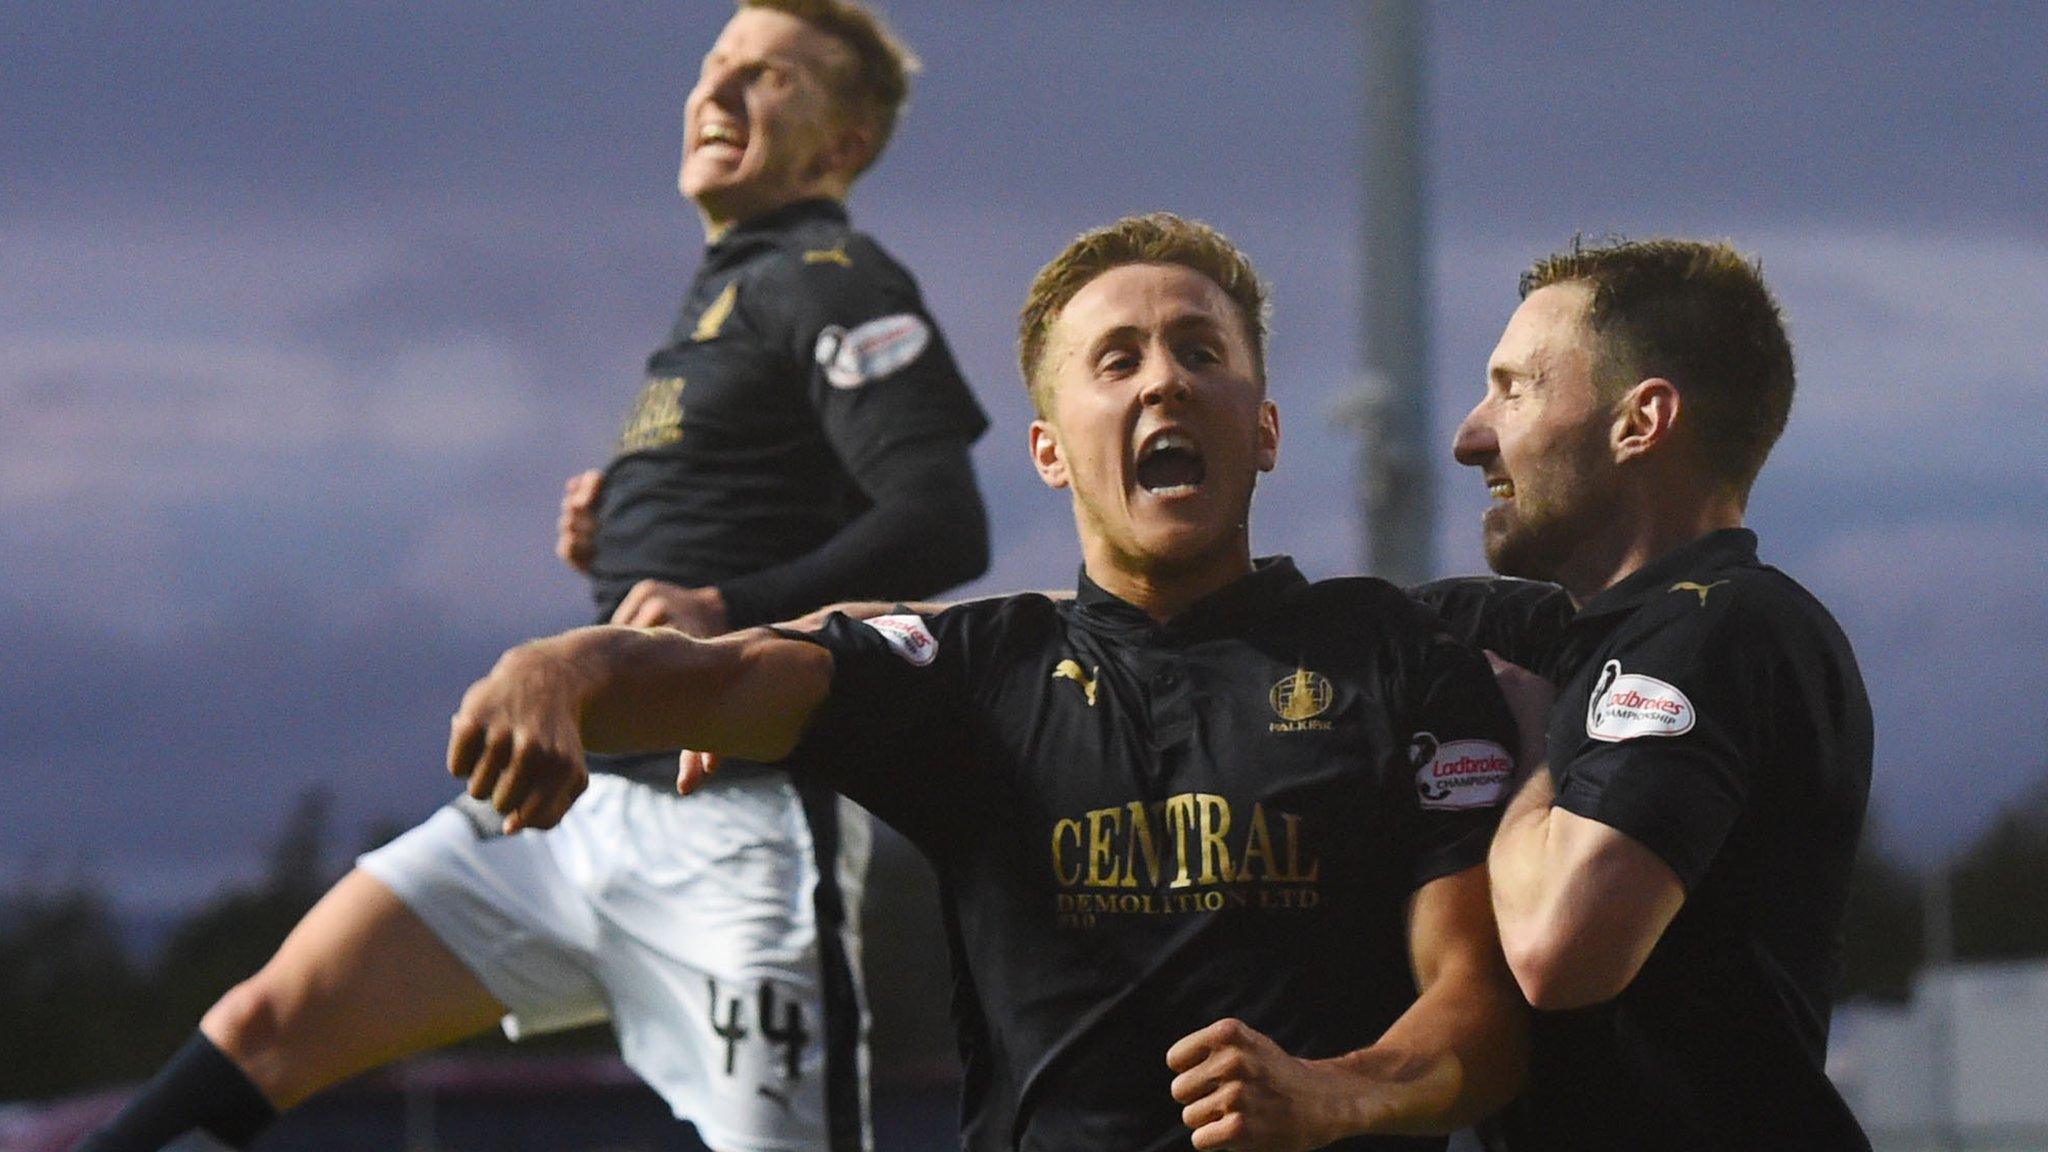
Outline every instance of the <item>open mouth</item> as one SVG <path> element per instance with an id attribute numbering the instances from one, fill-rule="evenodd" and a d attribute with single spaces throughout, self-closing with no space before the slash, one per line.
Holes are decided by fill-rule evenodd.
<path id="1" fill-rule="evenodd" d="M 1194 492 L 1203 482 L 1206 472 L 1205 458 L 1191 436 L 1177 430 L 1166 430 L 1152 436 L 1140 446 L 1134 476 L 1140 487 L 1155 495 L 1180 495 Z"/>
<path id="2" fill-rule="evenodd" d="M 1487 489 L 1491 498 L 1498 500 L 1508 500 L 1514 498 L 1515 490 L 1512 480 L 1502 477 L 1487 480 Z"/>

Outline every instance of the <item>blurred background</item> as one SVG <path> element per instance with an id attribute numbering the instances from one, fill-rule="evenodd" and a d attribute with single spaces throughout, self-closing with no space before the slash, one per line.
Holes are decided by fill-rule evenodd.
<path id="1" fill-rule="evenodd" d="M 438 757 L 459 692 L 509 643 L 588 620 L 583 583 L 550 554 L 562 479 L 603 461 L 702 246 L 696 215 L 673 191 L 682 99 L 729 8 L 716 0 L 531 6 L 367 1 L 220 3 L 23 3 L 0 16 L 0 983 L 0 1147 L 19 1147 L 151 1070 L 226 985 L 252 969 L 357 851 L 420 819 L 452 792 Z M 1801 372 L 1793 420 L 1751 503 L 1764 554 L 1826 601 L 1858 647 L 1879 720 L 1875 794 L 1831 1068 L 1884 1147 L 2048 1147 L 2048 596 L 2048 216 L 2048 8 L 2038 4 L 1448 4 L 1428 6 L 1420 48 L 1426 363 L 1436 572 L 1477 571 L 1482 486 L 1447 451 L 1528 262 L 1580 233 L 1725 237 L 1760 257 L 1789 314 Z M 1246 247 L 1275 286 L 1270 371 L 1283 416 L 1283 462 L 1259 495 L 1254 543 L 1325 577 L 1362 567 L 1356 397 L 1363 375 L 1366 45 L 1360 5 L 1329 0 L 990 4 L 892 0 L 880 5 L 928 64 L 890 154 L 853 193 L 854 217 L 914 271 L 995 425 L 976 455 L 995 521 L 996 563 L 975 591 L 1070 585 L 1077 562 L 1068 507 L 1028 470 L 1013 321 L 1029 276 L 1075 233 L 1133 210 L 1169 209 L 1210 221 Z M 945 1147 L 951 1116 L 945 978 L 920 863 L 885 841 L 869 929 L 886 1147 Z M 612 1102 L 634 1091 L 586 1033 L 510 1074 L 485 1044 L 358 1086 L 368 1123 L 340 1147 L 514 1147 L 479 1128 L 538 1083 Z M 657 1107 L 640 1129 L 574 1131 L 561 1108 L 542 1148 L 671 1147 Z"/>

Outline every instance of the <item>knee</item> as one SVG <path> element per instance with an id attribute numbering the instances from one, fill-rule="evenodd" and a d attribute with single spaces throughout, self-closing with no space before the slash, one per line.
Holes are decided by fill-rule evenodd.
<path id="1" fill-rule="evenodd" d="M 288 1028 L 287 998 L 266 970 L 232 987 L 202 1018 L 199 1028 L 214 1045 L 245 1069 L 268 1064 L 266 1057 L 285 1045 Z"/>

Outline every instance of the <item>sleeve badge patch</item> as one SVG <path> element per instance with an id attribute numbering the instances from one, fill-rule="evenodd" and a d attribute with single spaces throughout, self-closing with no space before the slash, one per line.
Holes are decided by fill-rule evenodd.
<path id="1" fill-rule="evenodd" d="M 836 325 L 828 326 L 820 332 L 814 351 L 816 361 L 823 370 L 829 384 L 839 389 L 853 389 L 871 381 L 888 376 L 914 361 L 927 347 L 931 339 L 931 328 L 919 315 L 900 313 L 867 322 L 849 330 Z"/>
<path id="2" fill-rule="evenodd" d="M 1677 736 L 1692 730 L 1696 711 L 1684 693 L 1673 685 L 1646 675 L 1623 673 L 1618 660 L 1607 661 L 1587 705 L 1586 732 L 1590 738 L 1611 743 L 1644 736 Z"/>
<path id="3" fill-rule="evenodd" d="M 922 667 L 929 665 L 936 656 L 937 642 L 921 617 L 913 614 L 898 614 L 875 617 L 862 622 L 882 636 L 894 653 L 913 666 Z"/>
<path id="4" fill-rule="evenodd" d="M 1514 759 L 1503 747 L 1491 741 L 1471 739 L 1440 742 L 1429 732 L 1418 732 L 1410 739 L 1409 761 L 1416 766 L 1416 785 L 1420 804 L 1424 809 L 1459 810 L 1492 807 L 1502 803 L 1514 771 Z"/>

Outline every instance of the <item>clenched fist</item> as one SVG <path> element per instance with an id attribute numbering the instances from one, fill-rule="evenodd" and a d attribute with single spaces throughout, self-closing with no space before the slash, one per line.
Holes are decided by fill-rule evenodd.
<path id="1" fill-rule="evenodd" d="M 583 689 L 569 662 L 547 651 L 543 644 L 528 644 L 507 652 L 488 675 L 468 689 L 452 720 L 447 762 L 450 773 L 467 781 L 468 795 L 488 801 L 505 817 L 503 828 L 507 834 L 526 828 L 554 827 L 588 784 L 578 720 Z"/>

